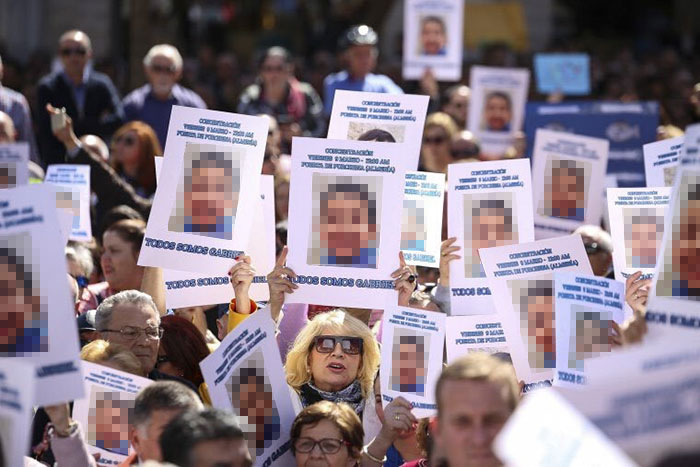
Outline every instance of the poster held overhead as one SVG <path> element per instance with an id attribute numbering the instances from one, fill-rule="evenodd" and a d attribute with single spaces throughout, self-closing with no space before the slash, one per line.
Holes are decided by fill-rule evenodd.
<path id="1" fill-rule="evenodd" d="M 589 58 L 588 54 L 570 53 L 537 53 L 534 58 L 534 66 L 538 92 L 543 94 L 560 93 L 564 95 L 586 95 L 590 93 L 590 69 Z"/>
<path id="2" fill-rule="evenodd" d="M 70 212 L 72 216 L 72 221 L 69 239 L 77 241 L 91 241 L 92 234 L 90 210 L 91 206 L 90 169 L 90 165 L 79 165 L 60 164 L 48 166 L 44 182 L 54 185 L 56 189 L 56 207 L 64 211 Z"/>
<path id="3" fill-rule="evenodd" d="M 643 145 L 646 180 L 646 187 L 671 187 L 673 184 L 677 167 L 679 163 L 679 157 L 683 148 L 685 137 L 684 136 L 654 142 Z"/>
<path id="4" fill-rule="evenodd" d="M 491 354 L 506 354 L 510 353 L 501 324 L 497 317 L 493 315 L 478 315 L 474 316 L 446 316 L 446 346 L 447 364 L 451 363 L 458 358 L 473 352 L 483 352 Z"/>
<path id="5" fill-rule="evenodd" d="M 401 247 L 407 264 L 435 268 L 439 268 L 445 186 L 445 175 L 440 173 L 424 172 L 406 172 L 402 214 Z"/>

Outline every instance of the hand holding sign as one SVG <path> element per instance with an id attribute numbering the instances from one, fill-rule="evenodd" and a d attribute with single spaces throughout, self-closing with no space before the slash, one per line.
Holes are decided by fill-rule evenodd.
<path id="1" fill-rule="evenodd" d="M 384 420 L 380 431 L 378 437 L 385 440 L 391 444 L 402 435 L 413 431 L 414 427 L 419 421 L 411 412 L 412 406 L 405 398 L 398 396 L 384 408 Z"/>
<path id="2" fill-rule="evenodd" d="M 454 254 L 461 249 L 461 247 L 453 245 L 457 239 L 456 237 L 451 237 L 442 242 L 440 252 L 441 255 L 439 269 L 440 272 L 439 277 L 439 284 L 444 287 L 449 287 L 449 262 L 456 259 L 461 259 L 461 256 Z"/>
<path id="3" fill-rule="evenodd" d="M 408 306 L 411 295 L 415 289 L 417 284 L 416 277 L 417 277 L 413 270 L 408 266 L 406 264 L 404 257 L 403 252 L 399 250 L 399 255 L 400 267 L 391 274 L 391 278 L 395 279 L 394 289 L 399 292 L 398 303 L 399 306 Z"/>
<path id="4" fill-rule="evenodd" d="M 652 280 L 651 279 L 639 280 L 642 275 L 642 271 L 637 271 L 626 279 L 626 303 L 636 312 L 640 312 L 642 313 L 646 311 L 646 304 Z"/>
<path id="5" fill-rule="evenodd" d="M 299 287 L 289 279 L 290 277 L 296 279 L 297 277 L 293 270 L 285 266 L 288 251 L 288 247 L 284 246 L 282 251 L 276 262 L 275 267 L 271 273 L 267 277 L 270 298 L 269 302 L 272 318 L 276 319 L 285 300 L 285 293 L 292 293 Z"/>

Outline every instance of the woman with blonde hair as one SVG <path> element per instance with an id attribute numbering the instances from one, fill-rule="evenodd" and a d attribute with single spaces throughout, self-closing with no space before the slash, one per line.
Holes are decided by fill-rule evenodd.
<path id="1" fill-rule="evenodd" d="M 148 198 L 154 194 L 156 186 L 155 167 L 154 157 L 163 155 L 162 149 L 155 132 L 152 127 L 141 121 L 132 121 L 121 126 L 113 136 L 111 147 L 110 164 L 115 171 L 126 181 L 132 185 L 138 195 Z"/>
<path id="2" fill-rule="evenodd" d="M 80 353 L 80 357 L 82 360 L 97 364 L 140 376 L 145 377 L 141 364 L 137 357 L 129 350 L 118 344 L 111 343 L 105 340 L 98 339 L 91 342 L 83 347 Z"/>
<path id="3" fill-rule="evenodd" d="M 436 112 L 428 115 L 426 119 L 420 156 L 420 165 L 419 170 L 441 173 L 447 173 L 447 166 L 454 161 L 451 151 L 452 140 L 459 136 L 459 129 L 452 118 L 447 114 L 443 112 Z"/>

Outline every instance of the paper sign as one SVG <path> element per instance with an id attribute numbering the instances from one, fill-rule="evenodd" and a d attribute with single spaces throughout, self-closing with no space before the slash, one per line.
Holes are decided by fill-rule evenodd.
<path id="1" fill-rule="evenodd" d="M 496 316 L 502 324 L 518 378 L 526 383 L 523 393 L 542 386 L 549 386 L 556 366 L 554 301 L 553 294 L 553 274 L 557 271 L 568 270 L 593 275 L 580 235 L 572 235 L 523 244 L 481 249 L 479 251 L 484 269 L 489 281 L 497 312 Z"/>
<path id="2" fill-rule="evenodd" d="M 515 134 L 522 127 L 529 84 L 529 69 L 497 68 L 478 66 L 472 66 L 470 78 L 471 95 L 468 113 L 468 130 L 472 132 L 480 142 L 483 153 L 497 155 L 504 154 L 505 150 L 512 145 Z"/>
<path id="3" fill-rule="evenodd" d="M 612 321 L 621 324 L 626 320 L 623 305 L 625 301 L 625 284 L 618 281 L 575 273 L 562 271 L 554 274 L 556 345 L 556 368 L 554 386 L 579 387 L 586 384 L 586 368 L 590 359 L 612 351 L 609 337 L 612 333 Z"/>
<path id="4" fill-rule="evenodd" d="M 385 407 L 398 396 L 402 396 L 413 405 L 412 413 L 419 418 L 436 415 L 437 408 L 434 388 L 442 370 L 442 360 L 445 338 L 445 313 L 401 307 L 388 307 L 384 312 L 382 321 L 381 382 L 382 403 Z"/>
<path id="5" fill-rule="evenodd" d="M 406 169 L 411 163 L 404 157 L 400 146 L 392 143 L 294 138 L 292 146 L 289 227 L 287 264 L 299 277 L 295 280 L 299 287 L 288 299 L 296 303 L 307 303 L 323 305 L 383 309 L 386 304 L 396 304 L 397 297 L 391 273 L 399 267 L 399 260 L 402 199 Z"/>
<path id="6" fill-rule="evenodd" d="M 423 131 L 429 100 L 429 96 L 404 94 L 402 95 L 336 90 L 334 97 L 327 139 L 392 142 L 402 145 L 400 155 L 408 161 L 405 166 L 407 170 L 415 170 L 418 166 Z"/>
<path id="7" fill-rule="evenodd" d="M 11 188 L 27 184 L 29 179 L 29 144 L 25 142 L 8 144 L 0 144 L 0 189 Z"/>
<path id="8" fill-rule="evenodd" d="M 34 414 L 33 403 L 35 397 L 36 369 L 30 362 L 6 358 L 2 358 L 0 362 L 0 466 L 24 466 L 24 457 L 30 450 L 31 421 Z"/>
<path id="9" fill-rule="evenodd" d="M 260 199 L 256 201 L 258 205 L 254 213 L 253 226 L 249 243 L 245 254 L 251 256 L 252 266 L 256 271 L 256 275 L 253 279 L 249 292 L 250 297 L 256 301 L 266 301 L 270 298 L 266 275 L 274 269 L 275 261 L 275 242 L 274 177 L 270 175 L 262 175 L 260 185 Z M 167 308 L 175 308 L 226 303 L 234 298 L 234 292 L 228 275 L 201 274 L 167 269 L 163 269 L 163 275 L 165 286 Z"/>
<path id="10" fill-rule="evenodd" d="M 677 167 L 679 162 L 679 156 L 683 148 L 684 140 L 684 136 L 663 140 L 643 145 L 646 180 L 646 186 L 651 187 L 672 187 Z"/>
<path id="11" fill-rule="evenodd" d="M 73 219 L 74 217 L 71 211 L 62 209 L 55 209 L 57 215 L 59 231 L 61 240 L 61 244 L 65 246 L 68 242 L 72 231 Z M 59 189 L 54 185 L 46 185 L 51 187 L 54 194 L 54 198 L 57 198 L 57 193 Z"/>
<path id="12" fill-rule="evenodd" d="M 549 94 L 558 92 L 567 95 L 586 95 L 590 93 L 590 81 L 589 58 L 588 54 L 568 53 L 539 53 L 534 56 L 534 64 L 538 93 Z"/>
<path id="13" fill-rule="evenodd" d="M 558 466 L 581 467 L 595 466 L 618 467 L 635 467 L 637 464 L 628 458 L 626 454 L 593 424 L 582 415 L 554 390 L 546 389 L 530 394 L 524 398 L 494 441 L 494 451 L 505 465 L 511 467 L 549 467 Z"/>
<path id="14" fill-rule="evenodd" d="M 583 224 L 600 225 L 603 209 L 603 185 L 609 145 L 607 140 L 545 130 L 537 130 L 533 159 L 533 183 L 536 188 L 534 194 L 535 218 L 535 234 L 538 239 L 567 235 Z"/>
<path id="15" fill-rule="evenodd" d="M 570 403 L 574 406 L 641 466 L 656 466 L 667 457 L 689 452 L 697 453 L 700 437 L 700 407 L 697 403 L 700 398 L 700 346 L 696 339 L 686 340 L 673 338 L 655 343 L 646 342 L 640 346 L 634 346 L 587 362 L 588 386 L 585 391 L 567 391 L 562 393 Z"/>
<path id="16" fill-rule="evenodd" d="M 464 2 L 460 0 L 435 0 L 427 2 L 423 0 L 406 0 L 404 7 L 403 72 L 403 78 L 407 80 L 420 80 L 425 73 L 428 69 L 438 81 L 457 81 L 461 80 L 463 48 L 463 12 Z"/>
<path id="17" fill-rule="evenodd" d="M 225 274 L 248 244 L 259 191 L 260 174 L 269 121 L 266 117 L 256 117 L 202 109 L 173 106 L 169 124 L 162 170 L 139 258 L 138 265 L 206 273 L 216 275 Z"/>
<path id="18" fill-rule="evenodd" d="M 450 316 L 446 318 L 446 342 L 447 364 L 451 363 L 458 358 L 474 352 L 483 352 L 491 354 L 510 354 L 502 326 L 496 316 L 490 315 L 477 315 L 475 316 Z"/>
<path id="19" fill-rule="evenodd" d="M 59 232 L 55 198 L 52 188 L 45 184 L 36 184 L 0 191 L 0 211 L 3 219 L 0 225 L 0 268 L 5 286 L 0 291 L 0 322 L 4 331 L 0 343 L 0 357 L 29 361 L 36 365 L 37 376 L 35 405 L 54 404 L 70 400 L 83 394 L 78 363 L 79 346 L 73 301 L 69 297 L 66 264 L 63 252 L 64 248 Z"/>
<path id="20" fill-rule="evenodd" d="M 83 426 L 85 440 L 91 454 L 99 454 L 99 462 L 108 465 L 115 465 L 124 461 L 131 452 L 129 437 L 129 425 L 136 397 L 140 390 L 154 382 L 145 378 L 97 364 L 83 361 L 85 397 L 74 402 L 72 417 Z"/>
<path id="21" fill-rule="evenodd" d="M 235 413 L 246 436 L 250 452 L 256 465 L 289 465 L 293 463 L 290 450 L 289 429 L 294 420 L 295 415 L 275 335 L 274 324 L 268 310 L 264 309 L 253 314 L 228 334 L 216 351 L 203 360 L 200 365 L 214 407 Z"/>
<path id="22" fill-rule="evenodd" d="M 483 162 L 476 164 L 449 164 L 448 169 L 449 190 L 448 195 L 448 236 L 458 238 L 454 244 L 462 249 L 456 253 L 462 258 L 450 262 L 450 284 L 451 315 L 489 314 L 496 313 L 490 288 L 478 255 L 479 249 L 534 241 L 532 190 L 529 162 L 524 159 L 515 160 Z"/>
<path id="23" fill-rule="evenodd" d="M 71 231 L 69 239 L 77 241 L 92 241 L 92 235 L 90 213 L 90 165 L 79 165 L 60 164 L 48 166 L 44 182 L 56 185 L 56 208 L 71 212 L 72 218 Z"/>
<path id="24" fill-rule="evenodd" d="M 401 246 L 406 264 L 439 268 L 445 185 L 445 175 L 440 173 L 424 172 L 410 172 L 405 175 L 404 197 L 402 215 Z"/>

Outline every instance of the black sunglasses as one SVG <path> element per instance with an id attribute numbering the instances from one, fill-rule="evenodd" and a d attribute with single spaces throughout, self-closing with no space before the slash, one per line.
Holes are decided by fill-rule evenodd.
<path id="1" fill-rule="evenodd" d="M 423 143 L 426 144 L 440 144 L 444 143 L 447 139 L 446 137 L 439 136 L 441 137 L 424 137 L 423 139 Z"/>
<path id="2" fill-rule="evenodd" d="M 118 138 L 117 138 L 116 142 L 121 142 L 125 144 L 127 146 L 132 146 L 136 144 L 136 140 L 137 139 L 130 135 L 128 136 L 122 136 Z"/>
<path id="3" fill-rule="evenodd" d="M 320 353 L 332 353 L 339 342 L 343 351 L 343 352 L 349 355 L 357 355 L 362 353 L 363 347 L 363 341 L 361 337 L 341 336 L 333 336 L 324 335 L 315 337 L 314 344 L 316 351 Z"/>
<path id="4" fill-rule="evenodd" d="M 59 53 L 63 56 L 78 55 L 82 56 L 86 55 L 87 51 L 85 48 L 81 47 L 76 47 L 78 48 L 69 48 L 61 49 Z"/>

